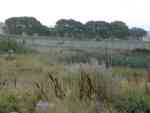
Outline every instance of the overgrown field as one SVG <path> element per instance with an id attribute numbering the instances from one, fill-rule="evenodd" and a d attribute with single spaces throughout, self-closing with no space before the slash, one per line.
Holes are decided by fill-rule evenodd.
<path id="1" fill-rule="evenodd" d="M 41 53 L 32 50 L 24 46 L 12 41 L 1 41 L 0 46 L 0 113 L 18 112 L 21 113 L 89 113 L 150 113 L 150 71 L 149 66 L 150 62 L 149 58 L 150 54 L 150 50 L 145 50 L 137 49 L 132 51 L 119 49 L 99 49 L 101 48 L 93 49 L 89 49 L 61 48 L 59 47 L 55 48 L 51 48 L 46 52 Z"/>
<path id="2" fill-rule="evenodd" d="M 37 112 L 42 113 L 42 112 L 61 113 L 114 113 L 118 112 L 127 113 L 149 113 L 150 109 L 150 89 L 149 85 L 150 77 L 149 70 L 142 68 L 135 68 L 123 67 L 114 66 L 109 68 L 103 63 L 98 63 L 94 59 L 87 63 L 85 62 L 68 63 L 63 59 L 62 54 L 64 54 L 61 49 L 52 49 L 50 53 L 46 54 L 32 53 L 34 54 L 15 54 L 11 56 L 2 54 L 0 57 L 0 112 L 4 113 L 13 112 L 11 111 L 35 113 Z M 44 108 L 38 106 L 40 102 L 48 103 L 48 107 Z"/>

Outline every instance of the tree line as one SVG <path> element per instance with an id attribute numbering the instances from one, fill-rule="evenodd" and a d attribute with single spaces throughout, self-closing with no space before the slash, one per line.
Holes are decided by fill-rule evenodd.
<path id="1" fill-rule="evenodd" d="M 85 39 L 94 39 L 98 40 L 112 38 L 122 39 L 126 39 L 130 37 L 134 38 L 139 39 L 147 34 L 147 31 L 141 28 L 134 27 L 130 29 L 124 22 L 120 21 L 115 21 L 110 23 L 105 21 L 89 21 L 84 24 L 79 21 L 78 21 L 71 19 L 61 19 L 57 21 L 54 27 L 48 27 L 44 25 L 34 17 L 11 17 L 13 18 L 8 18 L 5 22 L 6 28 L 6 32 L 9 34 L 21 35 L 23 33 L 27 33 L 25 34 L 32 35 L 37 34 L 41 36 L 55 36 L 72 38 Z"/>

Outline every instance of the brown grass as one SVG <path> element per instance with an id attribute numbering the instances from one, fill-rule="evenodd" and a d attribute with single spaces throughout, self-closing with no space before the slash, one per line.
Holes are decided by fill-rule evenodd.
<path id="1" fill-rule="evenodd" d="M 20 112 L 36 112 L 36 104 L 40 101 L 46 101 L 50 104 L 47 112 L 56 113 L 77 113 L 81 112 L 85 113 L 94 112 L 112 113 L 116 110 L 111 106 L 111 101 L 118 96 L 122 95 L 122 94 L 130 89 L 138 88 L 145 91 L 148 95 L 150 94 L 149 79 L 146 79 L 149 77 L 149 73 L 146 78 L 146 71 L 144 70 L 139 70 L 126 68 L 126 70 L 123 68 L 117 68 L 107 69 L 103 66 L 96 64 L 83 64 L 77 65 L 74 64 L 70 65 L 66 65 L 62 63 L 54 62 L 49 62 L 49 58 L 50 60 L 52 56 L 33 54 L 28 55 L 16 55 L 14 59 L 10 60 L 5 59 L 5 55 L 0 57 L 0 88 L 2 92 L 7 94 L 12 93 L 16 95 L 19 99 L 19 108 Z M 97 109 L 101 108 L 100 111 Z"/>

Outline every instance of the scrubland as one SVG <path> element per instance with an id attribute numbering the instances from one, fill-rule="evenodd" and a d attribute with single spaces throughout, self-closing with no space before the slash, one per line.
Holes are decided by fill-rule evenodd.
<path id="1" fill-rule="evenodd" d="M 24 113 L 90 113 L 150 113 L 150 82 L 149 55 L 150 54 L 148 50 L 135 50 L 131 51 L 123 50 L 112 50 L 102 49 L 98 48 L 93 50 L 94 49 L 83 50 L 71 48 L 50 48 L 48 52 L 39 52 L 31 50 L 25 49 L 21 46 L 16 46 L 16 43 L 3 46 L 3 41 L 0 48 L 1 52 L 0 57 L 0 112 L 3 113 L 15 112 Z M 13 48 L 13 51 L 7 51 Z"/>
<path id="2" fill-rule="evenodd" d="M 150 77 L 150 72 L 148 68 L 142 67 L 144 68 L 125 66 L 121 65 L 107 66 L 104 61 L 98 62 L 95 58 L 91 59 L 85 56 L 82 58 L 78 56 L 78 61 L 76 57 L 71 57 L 72 60 L 67 60 L 69 59 L 68 54 L 73 56 L 75 54 L 73 50 L 69 51 L 58 48 L 53 49 L 49 49 L 49 53 L 36 53 L 38 52 L 23 54 L 2 54 L 0 57 L 0 112 L 5 113 L 15 111 L 25 113 L 25 112 L 32 113 L 40 113 L 44 112 L 51 113 L 119 113 L 117 112 L 126 113 L 149 113 L 150 109 L 150 83 L 149 85 Z M 48 106 L 44 109 L 40 106 L 37 105 L 41 102 L 42 103 L 48 103 Z M 90 60 L 84 61 L 86 58 Z"/>

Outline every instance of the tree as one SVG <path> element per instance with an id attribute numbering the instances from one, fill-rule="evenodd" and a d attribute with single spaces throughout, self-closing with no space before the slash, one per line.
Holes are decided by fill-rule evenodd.
<path id="1" fill-rule="evenodd" d="M 137 39 L 141 38 L 147 34 L 147 30 L 146 32 L 145 30 L 141 28 L 134 27 L 132 28 L 131 28 L 129 33 L 131 37 L 135 38 L 139 38 Z"/>
<path id="2" fill-rule="evenodd" d="M 129 35 L 129 31 L 128 27 L 124 22 L 120 21 L 115 21 L 111 23 L 112 35 L 113 37 L 121 39 L 126 39 Z"/>
<path id="3" fill-rule="evenodd" d="M 90 21 L 86 23 L 85 26 L 87 33 L 93 37 L 97 37 L 108 38 L 111 36 L 111 28 L 110 24 L 104 21 Z"/>
<path id="4" fill-rule="evenodd" d="M 21 34 L 25 32 L 26 33 L 30 35 L 34 35 L 32 34 L 36 33 L 40 35 L 48 35 L 49 33 L 49 28 L 41 24 L 40 21 L 39 22 L 36 18 L 32 17 L 13 17 L 8 19 L 5 21 L 6 27 L 7 25 L 7 30 L 9 34 Z"/>
<path id="5" fill-rule="evenodd" d="M 61 19 L 57 21 L 56 24 L 55 29 L 57 33 L 61 36 L 67 36 L 64 34 L 68 34 L 68 36 L 78 37 L 80 33 L 81 35 L 84 31 L 84 27 L 82 23 L 74 20 L 72 19 L 66 20 L 68 19 Z"/>

